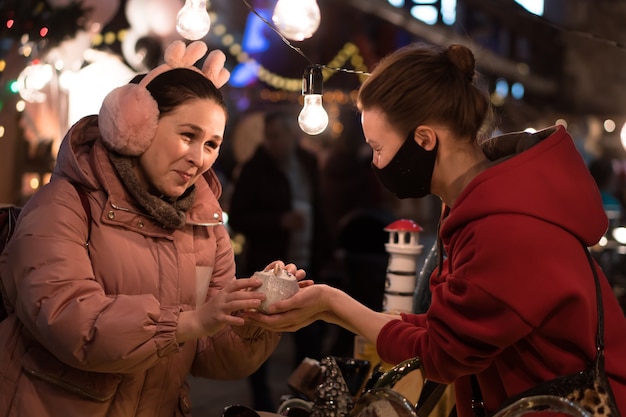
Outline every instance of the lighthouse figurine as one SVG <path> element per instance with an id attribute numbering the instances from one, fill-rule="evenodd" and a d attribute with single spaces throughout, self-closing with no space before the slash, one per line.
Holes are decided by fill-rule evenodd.
<path id="1" fill-rule="evenodd" d="M 419 244 L 419 233 L 424 230 L 414 221 L 406 219 L 400 219 L 386 226 L 383 230 L 389 233 L 389 238 L 385 248 L 389 255 L 382 308 L 386 312 L 393 313 L 404 312 L 411 313 L 413 309 L 413 303 L 414 293 L 417 281 L 417 268 L 418 256 L 422 250 L 423 246 Z M 381 362 L 377 353 L 375 344 L 362 336 L 356 335 L 354 341 L 354 358 L 368 360 L 372 364 L 382 363 L 382 369 L 391 369 L 392 365 Z"/>
<path id="2" fill-rule="evenodd" d="M 417 278 L 417 260 L 422 251 L 423 245 L 419 245 L 419 233 L 424 230 L 414 221 L 407 219 L 400 219 L 388 225 L 384 230 L 389 233 L 389 239 L 385 246 L 389 256 L 385 285 L 385 289 L 383 301 L 383 311 L 396 312 L 412 312 L 414 294 Z"/>

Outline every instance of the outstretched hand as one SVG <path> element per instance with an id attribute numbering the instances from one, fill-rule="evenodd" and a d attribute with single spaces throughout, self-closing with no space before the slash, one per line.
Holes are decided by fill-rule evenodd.
<path id="1" fill-rule="evenodd" d="M 273 331 L 284 332 L 292 332 L 307 326 L 317 320 L 321 320 L 332 321 L 327 310 L 328 308 L 324 302 L 326 298 L 323 294 L 331 288 L 323 284 L 313 285 L 312 281 L 308 280 L 301 283 L 301 288 L 296 294 L 285 300 L 279 301 L 273 304 L 268 308 L 269 314 L 253 311 L 246 311 L 242 315 L 246 322 L 253 325 Z"/>
<path id="2" fill-rule="evenodd" d="M 382 328 L 389 322 L 400 318 L 399 315 L 386 312 L 376 312 L 361 303 L 339 289 L 325 284 L 314 284 L 309 280 L 301 280 L 300 289 L 292 297 L 276 302 L 268 307 L 265 313 L 253 310 L 243 312 L 241 316 L 245 319 L 245 323 L 276 332 L 293 332 L 305 327 L 318 320 L 337 325 L 355 334 L 361 335 L 372 341 L 376 341 Z"/>

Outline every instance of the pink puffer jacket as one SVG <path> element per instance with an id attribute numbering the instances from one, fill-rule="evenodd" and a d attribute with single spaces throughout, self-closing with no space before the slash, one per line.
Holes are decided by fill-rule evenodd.
<path id="1" fill-rule="evenodd" d="M 33 196 L 24 208 L 14 237 L 0 258 L 1 282 L 12 314 L 0 324 L 0 417 L 52 416 L 75 417 L 133 416 L 160 417 L 191 416 L 186 378 L 188 374 L 218 379 L 238 379 L 249 375 L 265 361 L 278 344 L 280 335 L 251 327 L 227 328 L 213 337 L 178 345 L 175 334 L 179 312 L 191 309 L 235 278 L 235 265 L 229 234 L 221 221 L 222 213 L 218 200 L 222 188 L 212 170 L 196 183 L 197 195 L 183 230 L 167 231 L 142 212 L 120 182 L 99 137 L 96 115 L 78 122 L 70 131 L 62 144 L 52 181 Z M 78 183 L 87 192 L 92 214 L 91 235 L 86 249 L 88 219 L 75 189 L 68 180 Z"/>

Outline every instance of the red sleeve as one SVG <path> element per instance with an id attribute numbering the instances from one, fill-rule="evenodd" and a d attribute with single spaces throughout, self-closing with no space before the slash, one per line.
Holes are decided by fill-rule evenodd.
<path id="1" fill-rule="evenodd" d="M 518 315 L 507 306 L 477 287 L 469 285 L 467 281 L 449 276 L 447 282 L 438 286 L 433 294 L 432 303 L 428 313 L 419 315 L 404 314 L 401 320 L 390 321 L 381 331 L 377 341 L 377 350 L 381 358 L 388 363 L 397 363 L 416 356 L 422 357 L 425 373 L 428 378 L 439 382 L 450 383 L 462 375 L 479 372 L 488 366 L 494 356 L 500 352 L 503 346 L 507 346 L 530 331 L 530 327 L 522 321 Z M 502 332 L 502 328 L 509 328 L 509 332 Z"/>

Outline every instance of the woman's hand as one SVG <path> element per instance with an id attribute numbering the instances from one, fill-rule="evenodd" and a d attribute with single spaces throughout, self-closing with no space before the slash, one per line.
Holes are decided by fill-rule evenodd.
<path id="1" fill-rule="evenodd" d="M 290 332 L 295 331 L 308 325 L 317 320 L 324 320 L 329 322 L 333 322 L 334 313 L 330 313 L 328 305 L 324 302 L 328 299 L 328 293 L 334 289 L 323 284 L 318 284 L 314 285 L 309 280 L 310 284 L 302 285 L 299 291 L 288 299 L 279 301 L 273 304 L 268 308 L 269 314 L 251 311 L 247 311 L 242 315 L 246 322 L 269 330 L 281 332 Z"/>
<path id="2" fill-rule="evenodd" d="M 386 323 L 400 317 L 386 312 L 375 312 L 340 290 L 324 284 L 304 285 L 290 298 L 276 302 L 268 308 L 268 314 L 251 311 L 244 312 L 242 316 L 247 323 L 270 330 L 280 332 L 292 332 L 307 326 L 317 320 L 322 320 L 326 322 L 340 326 L 353 333 L 361 335 L 372 341 L 377 340 L 379 332 Z"/>
<path id="3" fill-rule="evenodd" d="M 210 336 L 215 334 L 226 326 L 241 326 L 245 324 L 245 319 L 239 315 L 244 310 L 257 309 L 265 298 L 265 293 L 250 291 L 262 285 L 262 281 L 256 278 L 240 278 L 232 281 L 197 309 L 180 313 L 177 331 L 177 339 L 179 343 L 204 336 Z"/>
<path id="4" fill-rule="evenodd" d="M 288 264 L 284 264 L 284 262 L 280 260 L 276 260 L 267 265 L 264 269 L 264 271 L 269 271 L 275 268 L 277 264 L 281 268 L 287 270 L 290 274 L 294 275 L 299 282 L 300 288 L 306 287 L 314 284 L 314 281 L 305 279 L 306 277 L 306 271 L 302 269 L 298 269 L 296 265 L 292 263 Z"/>

